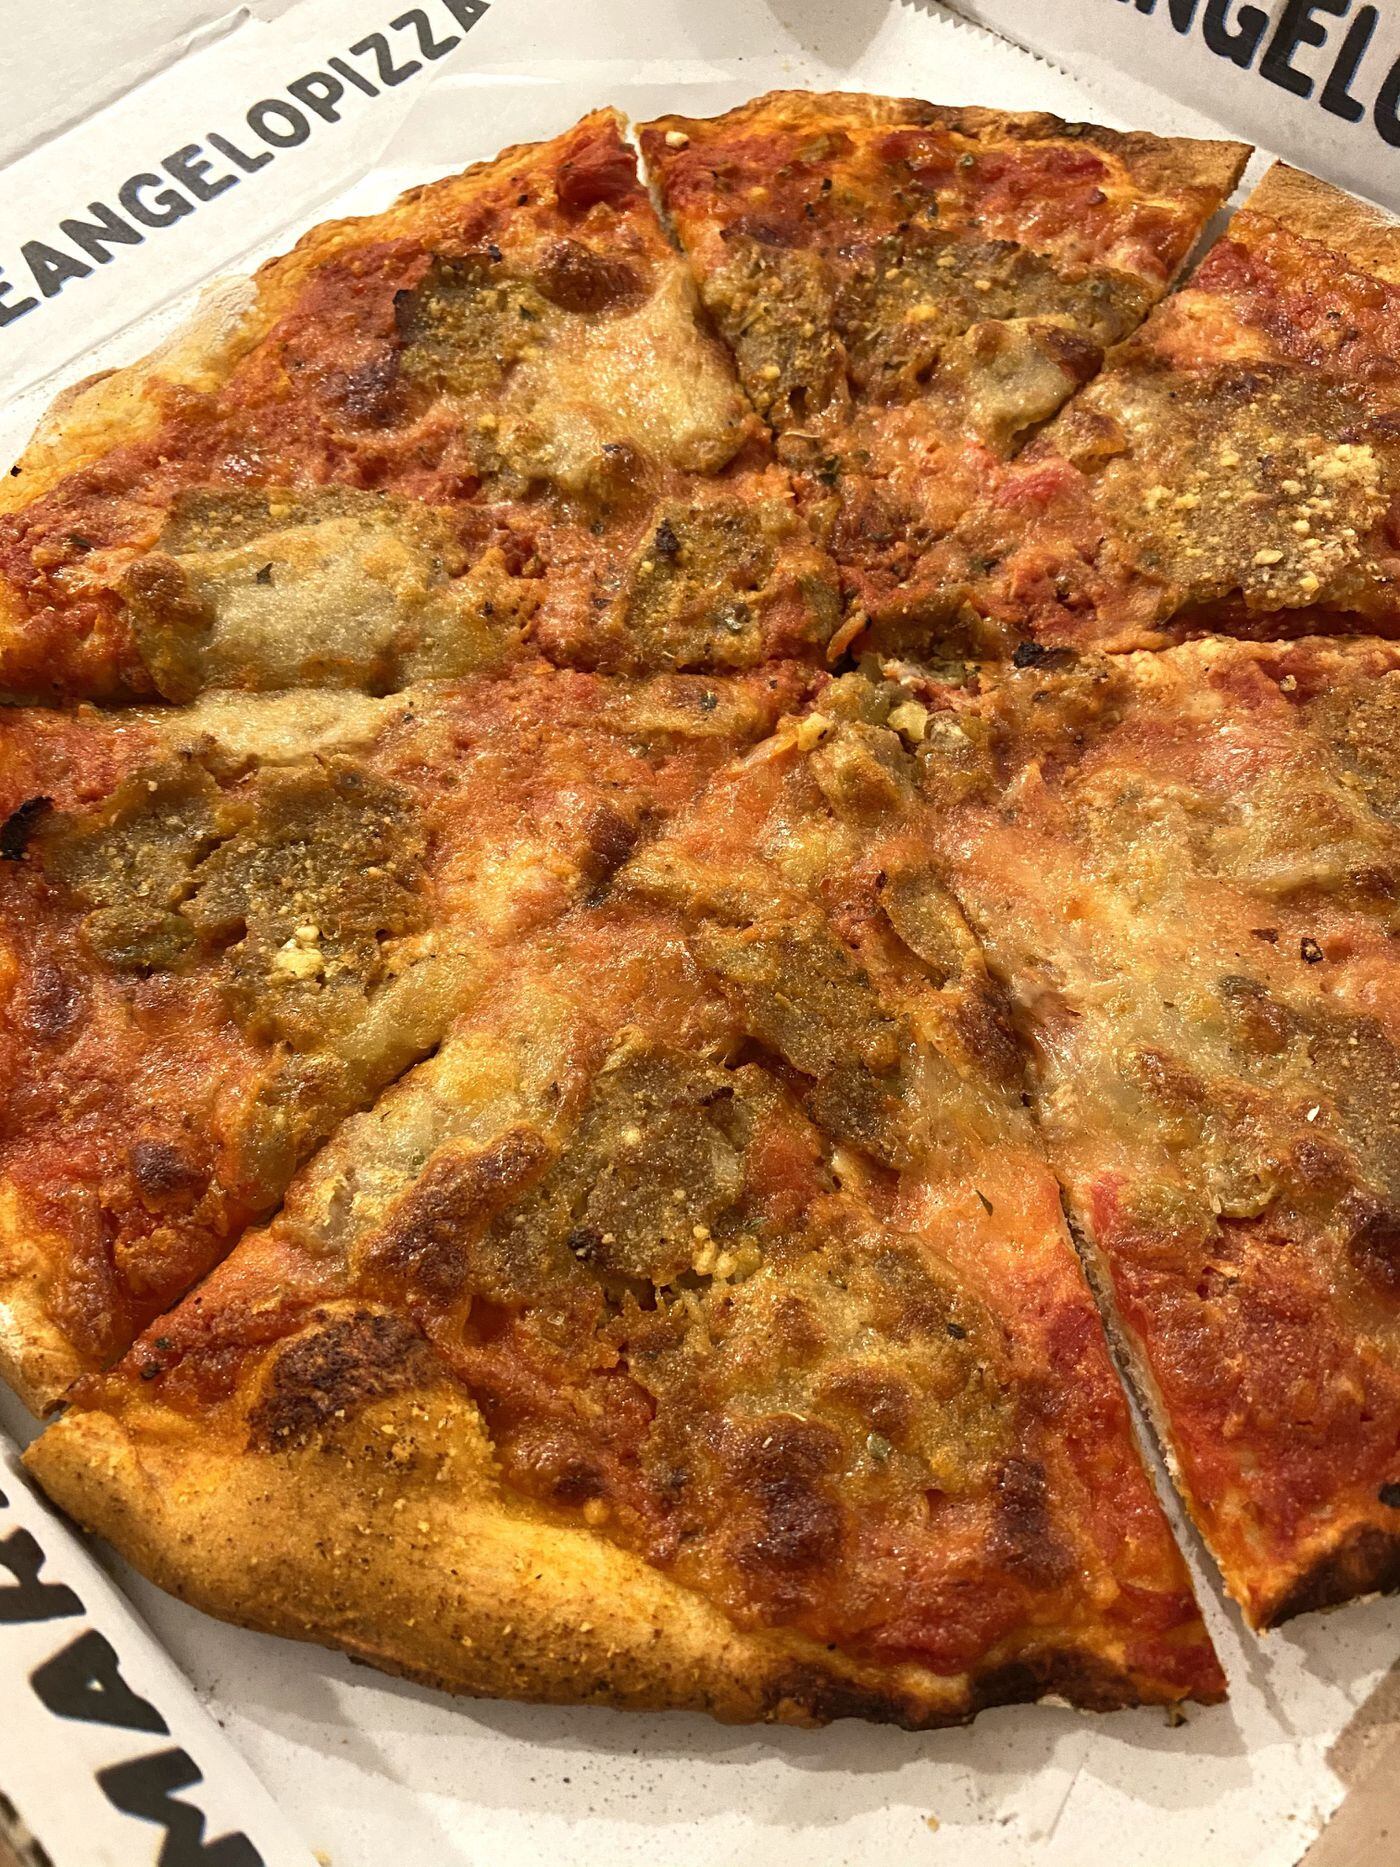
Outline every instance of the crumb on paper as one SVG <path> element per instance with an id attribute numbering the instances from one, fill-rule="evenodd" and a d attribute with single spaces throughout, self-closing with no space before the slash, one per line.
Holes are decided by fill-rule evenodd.
<path id="1" fill-rule="evenodd" d="M 939 1819 L 934 1814 L 929 1814 L 924 1818 L 925 1824 L 931 1832 L 937 1832 L 940 1826 Z"/>

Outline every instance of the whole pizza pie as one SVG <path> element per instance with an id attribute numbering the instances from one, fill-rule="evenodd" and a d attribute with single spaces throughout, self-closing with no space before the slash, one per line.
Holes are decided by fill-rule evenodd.
<path id="1" fill-rule="evenodd" d="M 27 1457 L 49 1494 L 161 1584 L 207 1609 L 459 1691 L 812 1722 L 853 1714 L 918 1727 L 1049 1694 L 1088 1708 L 1220 1699 L 1226 1685 L 1139 1441 L 1119 1367 L 1134 1386 L 1182 1498 L 1252 1625 L 1400 1583 L 1400 232 L 1323 183 L 1277 167 L 1199 257 L 1249 151 L 1025 115 L 852 95 L 780 93 L 709 120 L 661 118 L 630 144 L 613 112 L 304 238 L 152 357 L 66 394 L 0 490 L 0 1370 L 48 1424 Z"/>

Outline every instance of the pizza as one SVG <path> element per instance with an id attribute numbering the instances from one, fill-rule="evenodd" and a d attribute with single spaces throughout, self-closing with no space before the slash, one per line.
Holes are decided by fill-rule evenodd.
<path id="1" fill-rule="evenodd" d="M 1400 1583 L 1400 961 L 1394 895 L 1400 874 L 1400 647 L 1376 639 L 1259 644 L 1210 638 L 1161 651 L 997 671 L 925 687 L 936 724 L 925 782 L 957 802 L 938 814 L 938 871 L 962 905 L 1026 1042 L 1038 1128 L 1188 1504 L 1238 1602 L 1254 1625 Z"/>
<path id="2" fill-rule="evenodd" d="M 997 482 L 987 484 L 942 559 L 923 572 L 950 614 L 963 602 L 968 638 L 1005 649 L 1018 641 L 1121 651 L 1213 632 L 1255 638 L 1337 632 L 1395 635 L 1400 614 L 1394 505 L 1400 468 L 1394 424 L 1400 407 L 1400 234 L 1381 214 L 1296 171 L 1276 164 L 1181 291 L 1165 301 Z"/>
<path id="3" fill-rule="evenodd" d="M 777 431 L 811 509 L 829 534 L 854 606 L 878 624 L 925 618 L 922 561 L 983 486 L 990 463 L 1007 457 L 1101 367 L 1106 350 L 1130 336 L 1176 276 L 1209 220 L 1237 183 L 1247 147 L 1114 131 L 1048 116 L 843 94 L 774 93 L 707 122 L 669 116 L 642 128 L 641 143 L 715 324 L 732 346 L 749 399 Z"/>
<path id="4" fill-rule="evenodd" d="M 389 693 L 418 680 L 492 671 L 542 651 L 560 665 L 621 670 L 735 668 L 820 646 L 835 629 L 839 603 L 829 564 L 796 519 L 789 487 L 717 341 L 703 326 L 687 269 L 664 235 L 612 112 L 601 111 L 552 143 L 524 149 L 409 195 L 376 219 L 324 225 L 245 285 L 215 296 L 193 328 L 139 366 L 94 379 L 63 398 L 0 492 L 0 679 L 6 691 L 38 699 L 193 699 L 208 688 L 274 691 L 304 685 Z"/>
<path id="5" fill-rule="evenodd" d="M 6 1109 L 0 1149 L 0 1368 L 37 1411 L 48 1410 L 81 1372 L 106 1365 L 203 1274 L 254 1219 L 274 1209 L 298 1165 L 338 1124 L 434 1047 L 530 926 L 601 887 L 630 851 L 738 747 L 765 734 L 804 691 L 806 670 L 780 662 L 746 675 L 612 676 L 521 667 L 506 676 L 422 684 L 382 698 L 338 690 L 207 696 L 187 708 L 59 711 L 29 707 L 0 714 Z"/>
<path id="6" fill-rule="evenodd" d="M 25 1455 L 49 1495 L 167 1588 L 227 1619 L 330 1645 L 449 1690 L 814 1723 L 853 1714 L 920 1729 L 1045 1695 L 1087 1708 L 1218 1701 L 1226 1685 L 1132 1416 L 1135 1387 L 1181 1497 L 1252 1625 L 1400 1583 L 1400 1045 L 1393 955 L 1400 876 L 1400 649 L 1391 640 L 1395 231 L 1361 203 L 1278 168 L 1188 270 L 1248 151 L 983 109 L 784 92 L 707 121 L 673 115 L 641 128 L 643 172 L 614 112 L 305 237 L 152 357 L 63 397 L 0 492 L 0 1046 L 0 1370 L 37 1412 L 63 1406 Z"/>
<path id="7" fill-rule="evenodd" d="M 141 1558 L 164 1583 L 213 1610 L 291 1632 L 334 1627 L 350 1649 L 465 1690 L 696 1706 L 730 1717 L 872 1715 L 915 1726 L 963 1718 L 980 1704 L 1052 1691 L 1085 1706 L 1219 1696 L 1220 1672 L 1136 1445 L 1089 1292 L 1064 1228 L 1058 1191 L 1020 1101 L 1020 1061 L 975 943 L 923 854 L 911 756 L 887 723 L 890 699 L 850 678 L 834 712 L 790 720 L 621 868 L 606 896 L 515 946 L 514 965 L 438 1051 L 328 1145 L 268 1228 L 245 1239 L 191 1298 L 151 1326 L 121 1368 L 83 1382 L 36 1452 L 39 1476 L 84 1519 L 117 1534 L 139 1521 Z M 868 771 L 909 788 L 908 808 L 871 834 Z"/>

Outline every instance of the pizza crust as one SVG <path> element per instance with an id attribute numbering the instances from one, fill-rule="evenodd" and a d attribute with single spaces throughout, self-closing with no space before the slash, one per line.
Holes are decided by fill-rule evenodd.
<path id="1" fill-rule="evenodd" d="M 48 1414 L 83 1370 L 82 1363 L 65 1334 L 48 1313 L 43 1294 L 47 1283 L 48 1261 L 18 1211 L 12 1194 L 7 1188 L 0 1197 L 0 1376 L 35 1416 Z"/>
<path id="2" fill-rule="evenodd" d="M 1382 210 L 1286 164 L 1276 163 L 1243 205 L 1241 213 L 1267 216 L 1297 236 L 1323 245 L 1349 259 L 1357 267 L 1388 283 L 1400 284 L 1400 223 Z"/>
<path id="3" fill-rule="evenodd" d="M 1119 131 L 1093 124 L 1073 123 L 1047 112 L 1011 112 L 984 106 L 938 105 L 914 98 L 890 98 L 866 93 L 772 91 L 713 118 L 698 120 L 673 113 L 641 126 L 644 133 L 663 142 L 668 133 L 680 133 L 694 140 L 728 140 L 736 131 L 808 133 L 815 135 L 842 125 L 928 127 L 989 141 L 1071 140 L 1084 142 L 1117 158 L 1137 185 L 1154 193 L 1206 187 L 1227 194 L 1236 186 L 1253 146 L 1235 141 L 1161 137 L 1146 131 Z"/>
<path id="4" fill-rule="evenodd" d="M 597 1533 L 555 1519 L 507 1497 L 494 1483 L 486 1434 L 474 1406 L 455 1392 L 381 1399 L 306 1447 L 254 1452 L 153 1407 L 151 1420 L 124 1421 L 99 1411 L 70 1411 L 31 1446 L 25 1461 L 51 1497 L 84 1526 L 102 1535 L 157 1584 L 203 1610 L 238 1624 L 332 1646 L 420 1683 L 467 1695 L 706 1712 L 720 1719 L 812 1725 L 851 1715 L 915 1730 L 964 1723 L 986 1706 L 1052 1697 L 1102 1711 L 1163 1698 L 1162 1690 L 1069 1638 L 967 1675 L 943 1676 L 913 1664 L 864 1663 L 786 1629 L 740 1630 L 720 1609 Z"/>
<path id="5" fill-rule="evenodd" d="M 127 445 L 154 435 L 164 417 L 155 389 L 159 385 L 204 392 L 217 386 L 261 333 L 262 321 L 255 318 L 258 294 L 252 279 L 219 280 L 203 293 L 188 321 L 143 358 L 124 368 L 100 372 L 63 389 L 46 411 L 17 462 L 17 471 L 0 483 L 0 511 L 26 507 L 69 474 L 92 464 L 109 452 L 118 436 Z"/>

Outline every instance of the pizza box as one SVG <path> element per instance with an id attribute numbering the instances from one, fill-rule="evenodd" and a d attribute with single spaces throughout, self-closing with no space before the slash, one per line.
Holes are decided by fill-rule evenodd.
<path id="1" fill-rule="evenodd" d="M 1159 1709 L 1092 1718 L 1047 1704 L 987 1712 L 970 1729 L 917 1736 L 848 1721 L 818 1732 L 723 1726 L 686 1714 L 644 1715 L 447 1699 L 321 1651 L 226 1627 L 159 1593 L 36 1498 L 12 1455 L 36 1425 L 7 1397 L 0 1416 L 0 1859 L 65 1867 L 285 1863 L 610 1863 L 851 1862 L 1073 1867 L 1108 1850 L 1118 1867 L 1227 1862 L 1233 1867 L 1326 1867 L 1400 1859 L 1400 1601 L 1368 1601 L 1251 1637 L 1163 1486 L 1231 1685 L 1230 1703 L 1168 1722 Z M 765 0 L 590 0 L 430 0 L 404 11 L 396 0 L 149 0 L 141 8 L 99 9 L 86 0 L 10 0 L 0 116 L 0 452 L 11 459 L 47 402 L 70 380 L 140 355 L 183 316 L 201 285 L 252 264 L 328 214 L 379 209 L 399 191 L 613 102 L 632 115 L 719 110 L 771 86 L 862 89 L 1022 108 L 1182 134 L 1240 134 L 1400 210 L 1400 24 L 1347 0 L 1233 6 L 1217 0 Z M 150 209 L 141 243 L 89 265 L 60 227 L 126 187 Z"/>

